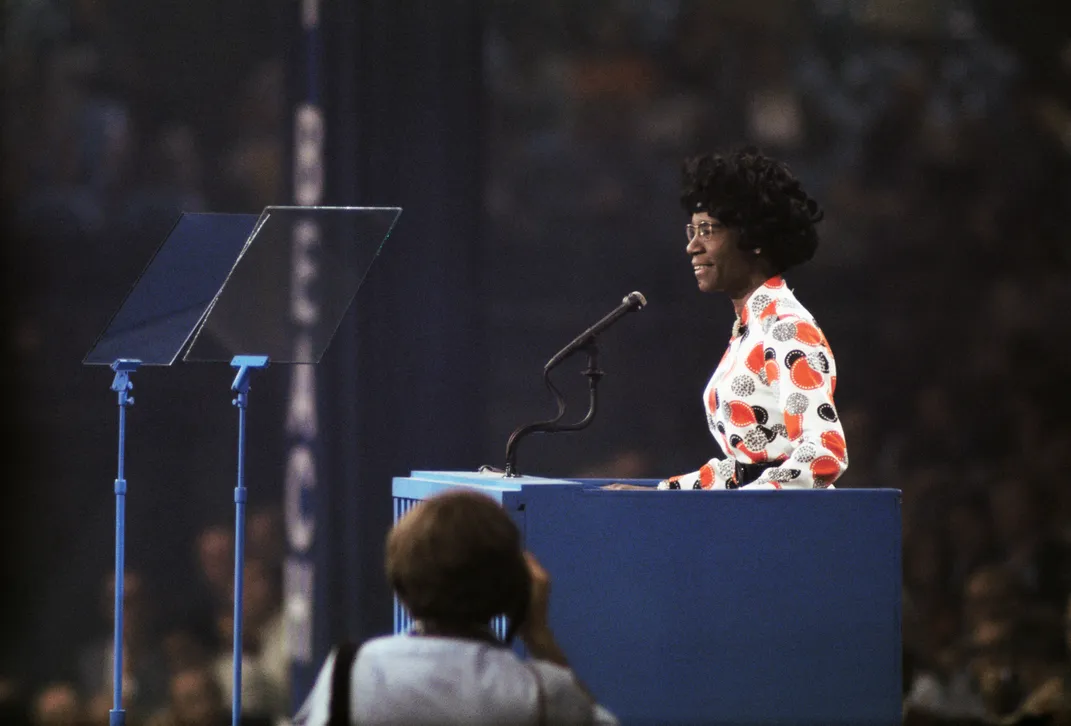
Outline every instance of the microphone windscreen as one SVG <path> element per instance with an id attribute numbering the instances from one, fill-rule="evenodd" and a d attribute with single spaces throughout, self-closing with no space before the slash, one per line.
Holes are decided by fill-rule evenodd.
<path id="1" fill-rule="evenodd" d="M 623 302 L 628 304 L 636 310 L 639 310 L 646 306 L 647 301 L 644 295 L 638 291 L 634 291 L 624 298 Z"/>

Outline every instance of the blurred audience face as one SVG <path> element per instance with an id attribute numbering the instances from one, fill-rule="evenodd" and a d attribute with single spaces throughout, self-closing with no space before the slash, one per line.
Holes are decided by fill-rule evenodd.
<path id="1" fill-rule="evenodd" d="M 261 510 L 251 513 L 248 523 L 248 545 L 251 556 L 265 561 L 269 566 L 281 563 L 285 550 L 285 543 L 280 512 L 275 508 Z"/>
<path id="2" fill-rule="evenodd" d="M 1020 601 L 1020 589 L 1014 575 L 1000 568 L 988 567 L 979 570 L 969 578 L 965 587 L 963 609 L 967 627 L 972 631 L 986 621 L 1000 620 L 1014 613 Z"/>
<path id="3" fill-rule="evenodd" d="M 1017 480 L 1011 481 L 1005 480 L 996 484 L 990 491 L 990 511 L 994 526 L 994 530 L 999 542 L 1006 550 L 1035 540 L 1040 532 L 1040 517 L 1035 505 L 1035 500 L 1027 482 Z"/>
<path id="4" fill-rule="evenodd" d="M 233 586 L 234 559 L 233 536 L 229 529 L 221 525 L 207 527 L 199 536 L 197 542 L 197 555 L 202 576 L 213 592 L 218 596 L 229 595 Z"/>
<path id="5" fill-rule="evenodd" d="M 992 529 L 986 512 L 969 504 L 962 503 L 953 505 L 948 516 L 948 533 L 956 561 L 960 563 L 977 563 L 990 552 L 992 545 Z"/>
<path id="6" fill-rule="evenodd" d="M 973 680 L 989 714 L 996 716 L 1006 715 L 1017 707 L 1023 696 L 1021 683 L 1017 673 L 1015 660 L 1009 647 L 1013 638 L 1013 624 L 1009 620 L 997 617 L 985 617 L 973 624 L 969 639 L 969 646 L 973 654 L 968 666 L 968 671 Z"/>
<path id="7" fill-rule="evenodd" d="M 189 632 L 181 629 L 169 631 L 162 639 L 162 650 L 167 663 L 168 671 L 173 673 L 192 668 L 207 662 L 209 654 L 206 646 Z"/>
<path id="8" fill-rule="evenodd" d="M 284 105 L 286 97 L 285 86 L 286 81 L 284 67 L 278 62 L 273 60 L 264 62 L 254 70 L 246 82 L 243 102 L 240 108 L 242 114 L 241 121 L 246 130 L 252 132 L 272 133 L 279 121 L 285 117 Z"/>
<path id="9" fill-rule="evenodd" d="M 917 592 L 938 590 L 946 585 L 945 573 L 946 569 L 944 541 L 939 534 L 923 530 L 913 536 L 904 549 L 904 571 L 905 585 Z"/>
<path id="10" fill-rule="evenodd" d="M 1064 623 L 1065 641 L 1067 652 L 1071 656 L 1071 597 L 1069 597 L 1065 612 Z"/>
<path id="11" fill-rule="evenodd" d="M 975 668 L 979 694 L 990 716 L 1002 717 L 1008 715 L 1017 709 L 1025 695 L 1023 687 L 1011 658 L 1006 655 L 998 655 L 987 658 Z"/>
<path id="12" fill-rule="evenodd" d="M 110 723 L 109 714 L 113 704 L 113 696 L 109 693 L 101 692 L 94 695 L 89 701 L 86 707 L 86 723 L 102 726 L 108 726 Z M 129 707 L 130 703 L 130 698 L 128 691 L 124 691 L 123 702 L 124 709 Z"/>
<path id="13" fill-rule="evenodd" d="M 33 709 L 33 714 L 36 726 L 73 726 L 80 721 L 81 716 L 78 696 L 73 686 L 66 683 L 57 683 L 46 687 L 36 698 Z"/>
<path id="14" fill-rule="evenodd" d="M 175 726 L 207 726 L 217 723 L 222 723 L 225 716 L 222 696 L 212 676 L 207 669 L 195 668 L 180 671 L 172 677 L 170 685 L 170 708 L 175 720 Z"/>
<path id="15" fill-rule="evenodd" d="M 158 151 L 162 167 L 161 171 L 164 179 L 182 189 L 197 189 L 202 178 L 202 162 L 195 133 L 189 125 L 179 124 L 162 130 L 158 140 Z"/>
<path id="16" fill-rule="evenodd" d="M 123 589 L 123 628 L 124 638 L 127 643 L 135 646 L 141 643 L 149 625 L 149 611 L 142 578 L 137 572 L 128 571 L 124 574 Z M 101 594 L 100 611 L 105 620 L 112 621 L 114 616 L 115 580 L 114 573 L 106 575 Z"/>
<path id="17" fill-rule="evenodd" d="M 988 652 L 1007 644 L 1011 640 L 1013 627 L 1009 620 L 993 617 L 987 617 L 975 624 L 972 630 L 970 641 L 973 648 L 980 651 Z"/>
<path id="18" fill-rule="evenodd" d="M 875 444 L 873 434 L 873 421 L 868 410 L 860 406 L 851 406 L 841 412 L 841 419 L 846 439 L 852 442 L 851 462 L 853 467 L 869 474 L 875 457 Z M 868 486 L 867 482 L 863 482 L 862 486 Z"/>
<path id="19" fill-rule="evenodd" d="M 262 626 L 269 617 L 277 611 L 281 603 L 281 597 L 269 566 L 264 561 L 256 559 L 249 559 L 245 565 L 243 583 L 243 616 L 250 628 L 256 628 Z"/>
<path id="20" fill-rule="evenodd" d="M 918 425 L 924 430 L 930 432 L 951 430 L 955 425 L 954 415 L 949 395 L 943 386 L 932 386 L 920 391 L 916 399 L 916 410 Z"/>
<path id="21" fill-rule="evenodd" d="M 234 641 L 234 618 L 231 612 L 219 614 L 216 618 L 216 626 L 217 636 L 226 653 L 231 653 Z M 242 641 L 242 651 L 246 654 L 254 654 L 258 652 L 260 647 L 259 629 L 251 626 L 247 622 L 243 622 L 241 637 Z"/>

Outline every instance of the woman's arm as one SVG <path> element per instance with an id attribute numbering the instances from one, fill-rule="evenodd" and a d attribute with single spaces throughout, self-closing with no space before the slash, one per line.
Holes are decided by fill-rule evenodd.
<path id="1" fill-rule="evenodd" d="M 734 465 L 731 459 L 715 459 L 710 460 L 697 471 L 672 477 L 659 483 L 658 489 L 724 489 L 728 480 L 732 479 L 734 472 Z"/>
<path id="2" fill-rule="evenodd" d="M 765 372 L 770 383 L 778 385 L 778 400 L 785 427 L 779 434 L 787 437 L 793 445 L 791 456 L 776 467 L 768 469 L 754 482 L 741 488 L 826 488 L 844 473 L 848 464 L 846 445 L 842 426 L 833 401 L 836 379 L 835 361 L 825 337 L 813 323 L 798 318 L 785 318 L 775 324 L 766 337 Z"/>

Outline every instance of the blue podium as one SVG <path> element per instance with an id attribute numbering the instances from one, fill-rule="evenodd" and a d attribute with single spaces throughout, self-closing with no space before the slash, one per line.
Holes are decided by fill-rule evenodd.
<path id="1" fill-rule="evenodd" d="M 601 480 L 567 480 L 456 472 L 416 472 L 392 482 L 395 519 L 429 496 L 458 486 L 478 490 L 498 500 L 519 525 L 527 548 L 538 557 L 552 576 L 551 625 L 577 674 L 625 724 L 666 724 L 836 726 L 890 726 L 901 723 L 901 535 L 899 490 L 852 489 L 805 491 L 603 491 Z M 395 631 L 408 626 L 408 615 L 396 605 Z"/>

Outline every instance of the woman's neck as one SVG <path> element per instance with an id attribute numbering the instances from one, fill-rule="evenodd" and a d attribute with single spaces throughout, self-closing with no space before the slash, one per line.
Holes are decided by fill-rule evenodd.
<path id="1" fill-rule="evenodd" d="M 771 276 L 763 272 L 754 272 L 748 279 L 741 288 L 742 292 L 731 295 L 734 310 L 738 318 L 742 316 L 744 307 L 747 301 L 755 291 L 763 285 Z"/>

